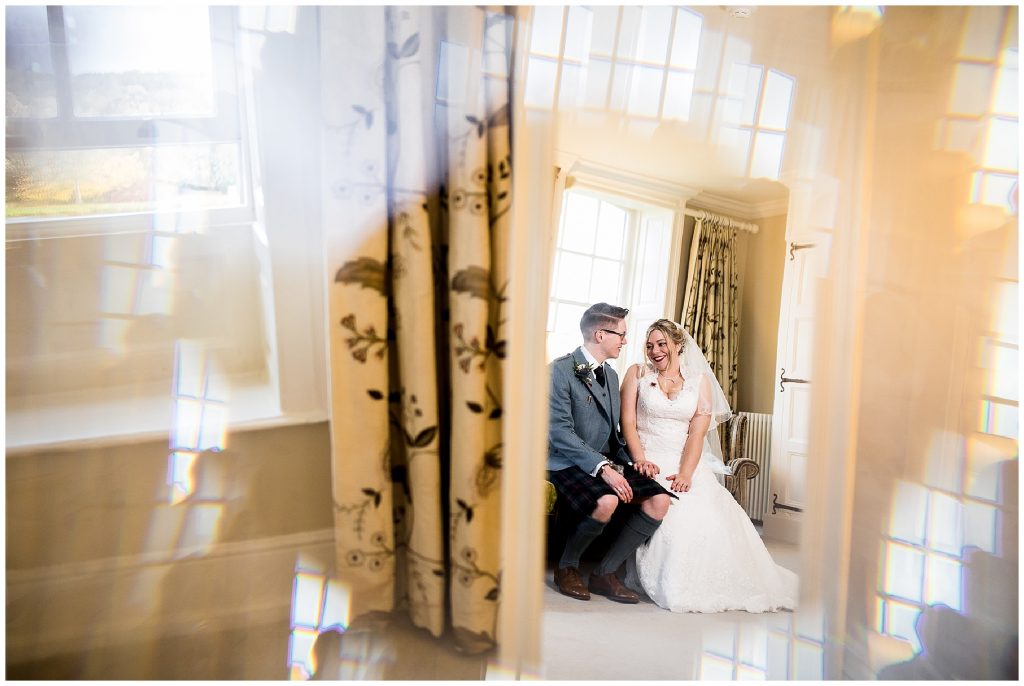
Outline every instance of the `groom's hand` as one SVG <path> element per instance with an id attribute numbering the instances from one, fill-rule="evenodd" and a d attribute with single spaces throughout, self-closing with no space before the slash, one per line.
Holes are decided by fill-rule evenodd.
<path id="1" fill-rule="evenodd" d="M 627 479 L 610 465 L 603 468 L 600 473 L 601 478 L 614 490 L 619 499 L 628 504 L 633 499 L 633 493 Z"/>

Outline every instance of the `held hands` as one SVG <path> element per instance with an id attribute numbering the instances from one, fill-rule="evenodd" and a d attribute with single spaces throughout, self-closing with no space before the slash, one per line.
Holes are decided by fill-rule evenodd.
<path id="1" fill-rule="evenodd" d="M 639 473 L 649 478 L 653 478 L 660 472 L 660 468 L 654 463 L 641 459 L 635 459 L 633 463 L 633 468 Z"/>
<path id="2" fill-rule="evenodd" d="M 619 499 L 626 503 L 632 502 L 633 494 L 632 490 L 627 480 L 616 470 L 610 466 L 606 466 L 599 471 L 601 477 L 615 492 Z"/>
<path id="3" fill-rule="evenodd" d="M 667 480 L 671 481 L 671 490 L 678 492 L 687 492 L 690 490 L 692 483 L 692 474 L 686 474 L 681 472 L 677 474 L 668 476 Z"/>

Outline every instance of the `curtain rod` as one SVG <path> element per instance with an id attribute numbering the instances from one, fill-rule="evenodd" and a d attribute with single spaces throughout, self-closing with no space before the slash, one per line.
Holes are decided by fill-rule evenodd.
<path id="1" fill-rule="evenodd" d="M 695 217 L 697 219 L 708 219 L 722 223 L 731 228 L 746 231 L 756 235 L 759 231 L 759 227 L 757 224 L 736 220 L 728 217 L 703 210 L 695 210 L 688 208 L 684 208 L 684 215 Z"/>

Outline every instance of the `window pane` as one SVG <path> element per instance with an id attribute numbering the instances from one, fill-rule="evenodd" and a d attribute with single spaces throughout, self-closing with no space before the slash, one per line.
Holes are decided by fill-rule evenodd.
<path id="1" fill-rule="evenodd" d="M 643 8 L 641 26 L 640 41 L 638 53 L 641 60 L 665 64 L 668 50 L 669 32 L 671 25 L 673 8 L 669 6 L 648 6 Z"/>
<path id="2" fill-rule="evenodd" d="M 694 12 L 679 7 L 677 14 L 676 24 L 670 63 L 672 66 L 695 70 L 697 66 L 702 28 L 702 18 Z"/>
<path id="3" fill-rule="evenodd" d="M 954 71 L 954 80 L 949 107 L 949 114 L 955 116 L 980 116 L 985 113 L 990 99 L 994 67 L 984 64 L 958 63 Z"/>
<path id="4" fill-rule="evenodd" d="M 564 58 L 570 60 L 584 61 L 587 57 L 591 31 L 592 13 L 590 9 L 579 6 L 571 6 L 568 13 L 564 54 Z"/>
<path id="5" fill-rule="evenodd" d="M 608 108 L 611 111 L 619 112 L 625 109 L 628 85 L 634 68 L 630 65 L 625 65 L 620 63 L 616 65 L 614 69 Z"/>
<path id="6" fill-rule="evenodd" d="M 695 93 L 692 98 L 690 109 L 690 116 L 689 120 L 699 125 L 703 128 L 707 127 L 711 117 L 712 105 L 714 101 L 713 97 L 708 94 Z"/>
<path id="7" fill-rule="evenodd" d="M 764 100 L 762 107 L 759 126 L 782 130 L 786 130 L 788 123 L 788 118 L 793 88 L 793 80 L 773 70 L 769 70 L 766 78 Z"/>
<path id="8" fill-rule="evenodd" d="M 150 211 L 162 209 L 195 209 L 241 205 L 239 146 L 235 144 L 220 144 L 54 151 L 8 152 L 6 158 L 7 217 L 59 217 Z"/>
<path id="9" fill-rule="evenodd" d="M 983 165 L 986 169 L 1008 171 L 1018 171 L 1018 125 L 1016 120 L 1000 118 L 994 118 L 990 120 Z"/>
<path id="10" fill-rule="evenodd" d="M 615 6 L 607 6 L 603 5 L 593 7 L 593 31 L 591 39 L 591 55 L 611 56 L 613 53 L 615 32 L 618 21 L 619 8 Z"/>
<path id="11" fill-rule="evenodd" d="M 1000 341 L 1008 343 L 1014 343 L 1018 342 L 1019 318 L 1019 302 L 1018 283 L 1003 283 L 994 284 L 996 292 L 992 300 L 991 310 L 992 314 L 989 328 Z M 1016 259 L 1013 259 L 1013 273 L 1016 274 Z"/>
<path id="12" fill-rule="evenodd" d="M 929 604 L 945 604 L 955 610 L 961 610 L 961 565 L 959 561 L 938 555 L 930 554 L 927 560 L 927 587 L 925 602 Z"/>
<path id="13" fill-rule="evenodd" d="M 611 70 L 610 63 L 604 60 L 591 59 L 587 67 L 584 103 L 586 107 L 604 109 L 607 100 Z"/>
<path id="14" fill-rule="evenodd" d="M 742 98 L 734 97 L 723 97 L 720 102 L 721 110 L 721 116 L 723 123 L 731 125 L 738 126 L 742 117 L 743 102 Z"/>
<path id="15" fill-rule="evenodd" d="M 621 273 L 621 263 L 614 261 L 595 258 L 591 285 L 588 300 L 592 302 L 601 302 L 616 303 L 622 300 L 620 291 Z"/>
<path id="16" fill-rule="evenodd" d="M 1008 115 L 1014 117 L 1018 116 L 1018 85 L 1019 73 L 1017 67 L 1017 50 L 1007 50 L 1004 54 L 1004 64 L 998 73 L 994 99 L 992 113 Z"/>
<path id="17" fill-rule="evenodd" d="M 694 74 L 688 73 L 670 72 L 667 79 L 663 118 L 672 118 L 685 121 L 690 120 L 690 110 L 693 96 Z"/>
<path id="18" fill-rule="evenodd" d="M 928 539 L 927 544 L 929 548 L 955 555 L 960 555 L 962 544 L 962 530 L 963 516 L 960 501 L 948 495 L 933 491 L 930 495 L 930 500 L 928 512 Z"/>
<path id="19" fill-rule="evenodd" d="M 964 546 L 976 546 L 981 549 L 994 554 L 997 552 L 995 540 L 997 531 L 996 509 L 991 506 L 967 500 L 964 505 Z"/>
<path id="20" fill-rule="evenodd" d="M 701 656 L 700 671 L 699 679 L 704 680 L 713 680 L 718 681 L 733 680 L 733 666 L 732 662 L 716 656 L 705 653 Z"/>
<path id="21" fill-rule="evenodd" d="M 997 55 L 1001 35 L 1001 26 L 1005 9 L 1001 7 L 984 7 L 978 6 L 968 8 L 966 24 L 963 30 L 960 52 L 960 57 L 988 60 L 994 59 Z"/>
<path id="22" fill-rule="evenodd" d="M 556 312 L 556 316 L 554 330 L 561 334 L 565 334 L 569 336 L 580 336 L 579 324 L 584 312 L 587 308 L 585 306 L 566 303 L 558 303 L 556 307 L 552 309 Z"/>
<path id="23" fill-rule="evenodd" d="M 563 63 L 561 79 L 559 85 L 559 110 L 570 110 L 575 109 L 581 99 L 581 92 L 584 85 L 583 82 L 586 77 L 587 68 L 567 63 Z"/>
<path id="24" fill-rule="evenodd" d="M 106 117 L 213 115 L 214 108 L 209 11 L 206 7 L 94 7 L 66 6 L 64 10 L 74 115 Z"/>
<path id="25" fill-rule="evenodd" d="M 794 653 L 795 671 L 792 678 L 796 680 L 813 680 L 820 681 L 823 677 L 823 648 L 818 644 L 797 640 L 794 646 Z"/>
<path id="26" fill-rule="evenodd" d="M 628 112 L 634 115 L 657 117 L 659 112 L 662 86 L 664 73 L 662 69 L 636 66 L 633 70 Z"/>
<path id="27" fill-rule="evenodd" d="M 1016 439 L 1018 432 L 1018 406 L 985 400 L 980 403 L 979 418 L 979 432 Z"/>
<path id="28" fill-rule="evenodd" d="M 960 151 L 973 154 L 980 146 L 979 142 L 985 131 L 984 121 L 980 120 L 947 119 L 945 123 L 945 149 L 951 151 Z"/>
<path id="29" fill-rule="evenodd" d="M 551 60 L 531 56 L 528 61 L 527 74 L 524 97 L 525 105 L 543 108 L 552 108 L 553 100 L 557 63 Z"/>
<path id="30" fill-rule="evenodd" d="M 922 588 L 924 581 L 924 557 L 922 553 L 909 547 L 889 542 L 886 547 L 885 591 L 890 595 L 920 602 L 922 595 Z"/>
<path id="31" fill-rule="evenodd" d="M 1018 372 L 1018 348 L 1001 345 L 996 345 L 990 340 L 983 343 L 982 351 L 985 383 L 983 389 L 983 393 L 1001 399 L 1019 401 Z"/>
<path id="32" fill-rule="evenodd" d="M 573 334 L 552 333 L 547 336 L 547 360 L 552 360 L 558 357 L 571 352 L 580 345 L 581 339 L 580 332 L 578 330 Z"/>
<path id="33" fill-rule="evenodd" d="M 617 55 L 620 59 L 629 60 L 635 59 L 637 50 L 637 42 L 640 30 L 641 8 L 636 6 L 623 6 L 622 10 Z"/>
<path id="34" fill-rule="evenodd" d="M 621 259 L 623 255 L 623 247 L 627 214 L 623 209 L 607 202 L 601 202 L 598 227 L 597 242 L 594 253 L 599 256 L 615 259 Z"/>
<path id="35" fill-rule="evenodd" d="M 766 178 L 775 179 L 779 178 L 785 139 L 785 135 L 758 131 L 755 140 L 750 174 L 751 178 Z"/>
<path id="36" fill-rule="evenodd" d="M 565 252 L 561 252 L 555 293 L 556 298 L 581 302 L 587 302 L 591 273 L 592 258 Z"/>
<path id="37" fill-rule="evenodd" d="M 890 601 L 887 605 L 888 616 L 886 622 L 887 634 L 910 641 L 916 651 L 922 649 L 915 629 L 917 620 L 921 612 L 920 607 Z"/>
<path id="38" fill-rule="evenodd" d="M 534 8 L 534 20 L 530 45 L 530 53 L 541 54 L 557 57 L 559 53 L 562 27 L 563 8 L 558 6 L 546 6 L 542 5 Z"/>
<path id="39" fill-rule="evenodd" d="M 1001 207 L 1013 214 L 1015 202 L 1011 199 L 1017 182 L 1017 177 L 1003 174 L 989 173 L 978 172 L 975 176 L 975 185 L 970 202 Z"/>
<path id="40" fill-rule="evenodd" d="M 728 150 L 730 155 L 734 173 L 740 176 L 745 175 L 746 171 L 745 167 L 750 143 L 751 131 L 747 130 L 723 126 L 719 130 L 720 143 Z"/>
<path id="41" fill-rule="evenodd" d="M 12 7 L 8 6 L 5 11 L 6 27 L 5 31 L 6 49 L 6 116 L 24 118 L 54 117 L 58 115 L 54 74 L 51 58 L 46 7 Z"/>
<path id="42" fill-rule="evenodd" d="M 892 507 L 889 531 L 891 537 L 918 544 L 923 544 L 925 534 L 928 491 L 924 487 L 914 483 L 900 481 L 897 485 Z"/>
<path id="43" fill-rule="evenodd" d="M 727 90 L 729 98 L 738 99 L 742 102 L 737 119 L 726 119 L 730 123 L 736 123 L 749 126 L 753 125 L 760 87 L 762 68 L 758 66 L 742 64 L 732 64 L 730 71 Z"/>
<path id="44" fill-rule="evenodd" d="M 594 248 L 599 205 L 599 201 L 594 197 L 580 193 L 568 192 L 564 195 L 566 199 L 561 236 L 560 247 L 578 252 L 591 253 Z"/>

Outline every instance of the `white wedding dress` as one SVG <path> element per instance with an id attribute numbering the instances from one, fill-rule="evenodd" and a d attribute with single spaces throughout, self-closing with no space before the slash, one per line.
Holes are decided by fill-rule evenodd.
<path id="1" fill-rule="evenodd" d="M 762 612 L 795 607 L 797 598 L 797 575 L 774 562 L 747 515 L 717 478 L 706 453 L 697 464 L 688 493 L 678 493 L 661 525 L 649 541 L 637 550 L 634 564 L 627 564 L 626 585 L 643 592 L 659 606 L 674 612 L 718 612 L 730 610 Z M 647 460 L 656 463 L 661 470 L 656 479 L 668 489 L 672 486 L 666 477 L 677 473 L 689 423 L 698 405 L 698 385 L 688 379 L 674 400 L 665 395 L 657 384 L 655 372 L 650 372 L 638 382 L 637 429 Z"/>

